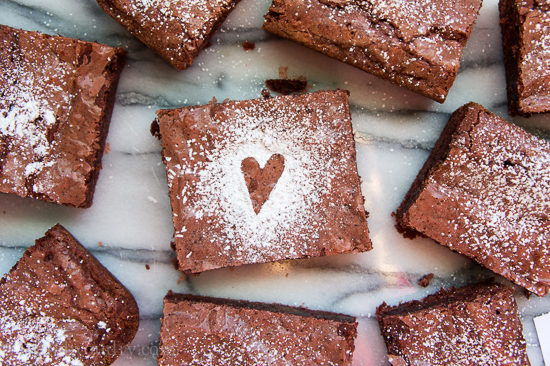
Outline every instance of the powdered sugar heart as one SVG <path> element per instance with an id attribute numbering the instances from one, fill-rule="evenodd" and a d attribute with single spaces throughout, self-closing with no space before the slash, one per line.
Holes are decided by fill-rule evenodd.
<path id="1" fill-rule="evenodd" d="M 253 208 L 256 214 L 259 213 L 263 205 L 268 199 L 271 192 L 277 183 L 284 170 L 284 156 L 278 154 L 274 154 L 269 159 L 263 168 L 261 168 L 257 160 L 253 157 L 249 157 L 243 160 L 241 165 L 241 169 L 244 175 L 247 188 L 249 192 Z"/>

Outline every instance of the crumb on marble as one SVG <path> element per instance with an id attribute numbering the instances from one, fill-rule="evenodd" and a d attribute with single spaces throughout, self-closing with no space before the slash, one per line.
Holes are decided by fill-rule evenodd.
<path id="1" fill-rule="evenodd" d="M 256 47 L 255 43 L 250 41 L 244 41 L 242 44 L 242 46 L 245 51 L 254 50 Z"/>
<path id="2" fill-rule="evenodd" d="M 286 95 L 296 92 L 302 91 L 306 89 L 307 85 L 307 79 L 301 75 L 298 79 L 270 79 L 266 80 L 265 84 L 271 91 L 280 93 Z"/>
<path id="3" fill-rule="evenodd" d="M 434 273 L 430 273 L 421 277 L 418 282 L 418 285 L 423 287 L 427 287 L 434 276 Z"/>

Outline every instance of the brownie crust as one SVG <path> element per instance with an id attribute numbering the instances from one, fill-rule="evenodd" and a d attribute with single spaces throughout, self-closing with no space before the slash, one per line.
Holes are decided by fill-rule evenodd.
<path id="1" fill-rule="evenodd" d="M 357 173 L 355 146 L 352 131 L 347 92 L 340 90 L 235 102 L 157 111 L 158 121 L 153 123 L 152 129 L 161 139 L 166 167 L 175 231 L 175 246 L 180 270 L 186 273 L 196 273 L 216 268 L 289 259 L 368 251 L 372 248 L 369 237 L 360 179 Z"/>
<path id="2" fill-rule="evenodd" d="M 51 228 L 43 238 L 37 240 L 35 245 L 27 249 L 23 256 L 0 282 L 0 363 L 4 365 L 59 365 L 63 362 L 68 365 L 110 365 L 129 345 L 138 329 L 139 317 L 137 305 L 131 293 L 65 229 L 59 224 Z"/>
<path id="3" fill-rule="evenodd" d="M 550 282 L 550 185 L 550 144 L 509 123 L 474 103 L 469 103 L 454 112 L 430 156 L 416 178 L 396 214 L 398 226 L 405 231 L 419 232 L 452 249 L 473 259 L 482 265 L 540 296 L 548 294 Z"/>
<path id="4" fill-rule="evenodd" d="M 20 30 L 0 25 L 0 67 L 5 78 L 0 80 L 0 88 L 3 96 L 0 102 L 0 192 L 13 194 L 80 208 L 86 208 L 91 206 L 113 108 L 118 80 L 124 64 L 125 53 L 123 49 L 90 42 Z"/>
<path id="5" fill-rule="evenodd" d="M 387 345 L 389 361 L 395 366 L 431 365 L 466 366 L 470 365 L 513 366 L 530 365 L 526 351 L 526 344 L 522 332 L 522 326 L 512 288 L 506 286 L 493 284 L 477 284 L 459 288 L 442 289 L 438 292 L 425 298 L 421 301 L 412 301 L 395 306 L 381 305 L 376 312 L 382 335 Z"/>
<path id="6" fill-rule="evenodd" d="M 159 0 L 96 0 L 105 12 L 127 29 L 136 37 L 178 69 L 182 70 L 188 68 L 203 49 L 210 45 L 209 41 L 240 0 L 189 0 L 181 1 Z"/>
<path id="7" fill-rule="evenodd" d="M 500 0 L 499 5 L 501 31 L 502 31 L 506 73 L 509 112 L 510 116 L 521 115 L 527 117 L 535 113 L 550 112 L 550 52 L 548 48 L 550 41 L 550 2 L 541 0 Z"/>
<path id="8" fill-rule="evenodd" d="M 232 366 L 237 365 L 351 365 L 354 343 L 357 333 L 357 323 L 355 318 L 347 315 L 297 308 L 281 305 L 249 302 L 170 293 L 165 297 L 159 349 L 158 366 L 183 364 Z"/>
<path id="9" fill-rule="evenodd" d="M 427 2 L 379 0 L 372 1 L 340 0 L 274 0 L 264 22 L 263 29 L 306 46 L 442 103 L 445 99 L 456 77 L 463 48 L 469 37 L 481 6 L 481 0 L 461 0 L 453 1 L 451 6 L 446 2 L 436 0 Z"/>

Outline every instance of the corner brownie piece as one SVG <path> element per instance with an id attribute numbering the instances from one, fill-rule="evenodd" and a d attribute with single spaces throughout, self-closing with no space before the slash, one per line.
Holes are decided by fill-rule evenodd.
<path id="1" fill-rule="evenodd" d="M 84 208 L 91 206 L 115 98 L 116 87 L 124 63 L 125 53 L 123 49 L 90 42 L 20 30 L 0 25 L 0 67 L 3 76 L 0 82 L 1 95 L 0 104 L 0 192 L 39 199 L 69 206 Z"/>
<path id="2" fill-rule="evenodd" d="M 389 361 L 395 366 L 429 365 L 468 366 L 466 365 L 511 366 L 530 365 L 526 351 L 526 345 L 522 332 L 522 327 L 512 288 L 494 284 L 478 284 L 455 289 L 444 289 L 419 301 L 413 301 L 394 306 L 383 304 L 378 308 L 376 313 L 381 329 L 381 333 L 387 345 Z"/>
<path id="3" fill-rule="evenodd" d="M 359 1 L 355 0 L 274 0 L 266 17 L 263 29 L 294 41 L 382 78 L 440 102 L 444 102 L 457 74 L 462 51 L 469 37 L 481 6 L 482 0 L 454 0 L 451 7 L 446 1 L 434 0 L 423 1 L 407 0 L 402 1 L 388 0 Z"/>
<path id="4" fill-rule="evenodd" d="M 59 224 L 51 228 L 43 238 L 37 240 L 35 245 L 27 249 L 23 256 L 10 271 L 0 281 L 0 364 L 5 365 L 61 365 L 84 366 L 110 365 L 130 343 L 137 331 L 139 323 L 138 307 L 131 293 L 72 236 Z"/>
<path id="5" fill-rule="evenodd" d="M 501 28 L 502 32 L 507 82 L 507 89 L 509 108 L 509 114 L 513 116 L 517 114 L 528 117 L 534 113 L 550 112 L 550 0 L 500 0 L 499 4 Z"/>
<path id="6" fill-rule="evenodd" d="M 152 132 L 160 135 L 166 167 L 175 231 L 175 245 L 180 271 L 194 273 L 217 268 L 298 258 L 367 251 L 372 248 L 368 233 L 364 201 L 357 172 L 355 147 L 349 111 L 347 92 L 340 90 L 235 102 L 157 111 L 158 120 L 152 123 Z"/>
<path id="7" fill-rule="evenodd" d="M 169 293 L 165 296 L 159 350 L 158 365 L 221 365 L 225 366 L 240 365 L 350 365 L 354 348 L 354 340 L 357 334 L 357 323 L 354 317 L 338 314 L 279 305 Z"/>
<path id="8" fill-rule="evenodd" d="M 531 135 L 522 129 L 509 123 L 474 103 L 469 103 L 454 112 L 426 163 L 419 173 L 397 212 L 397 223 L 403 229 L 419 232 L 450 248 L 475 260 L 482 265 L 540 296 L 546 295 L 550 291 L 550 143 Z"/>
<path id="9" fill-rule="evenodd" d="M 229 14 L 240 0 L 96 0 L 102 9 L 144 43 L 177 68 L 181 70 L 188 68 L 203 49 L 210 45 L 209 41 Z"/>

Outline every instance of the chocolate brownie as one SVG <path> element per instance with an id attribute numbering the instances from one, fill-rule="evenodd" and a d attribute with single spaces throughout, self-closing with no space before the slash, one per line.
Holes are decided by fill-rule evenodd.
<path id="1" fill-rule="evenodd" d="M 20 30 L 0 25 L 0 67 L 3 76 L 0 82 L 1 95 L 0 104 L 0 192 L 39 199 L 65 205 L 83 208 L 91 206 L 114 102 L 118 80 L 124 63 L 125 53 L 123 49 L 90 42 Z"/>
<path id="2" fill-rule="evenodd" d="M 158 365 L 253 365 L 350 365 L 354 348 L 354 340 L 357 334 L 357 323 L 354 317 L 339 314 L 278 305 L 170 293 L 165 297 L 159 349 Z"/>
<path id="3" fill-rule="evenodd" d="M 419 232 L 450 248 L 475 260 L 482 265 L 540 296 L 546 295 L 550 289 L 550 143 L 531 135 L 522 129 L 509 123 L 474 103 L 469 103 L 454 112 L 432 152 L 397 211 L 398 225 L 403 229 Z"/>
<path id="4" fill-rule="evenodd" d="M 505 60 L 509 114 L 513 116 L 517 114 L 529 117 L 532 113 L 550 112 L 550 2 L 546 0 L 500 0 L 499 4 L 501 29 L 502 31 Z"/>
<path id="5" fill-rule="evenodd" d="M 181 70 L 188 68 L 203 49 L 210 45 L 209 41 L 229 14 L 240 0 L 180 0 L 176 1 L 166 0 L 96 0 L 102 9 L 144 43 L 177 68 Z"/>
<path id="6" fill-rule="evenodd" d="M 35 245 L 27 249 L 23 256 L 10 271 L 0 281 L 0 365 L 61 365 L 84 366 L 110 365 L 125 350 L 136 334 L 139 323 L 138 309 L 132 294 L 68 232 L 59 224 L 50 229 L 43 238 L 37 240 Z"/>
<path id="7" fill-rule="evenodd" d="M 530 365 L 526 351 L 526 345 L 522 332 L 522 327 L 512 288 L 506 286 L 493 284 L 477 284 L 455 289 L 444 289 L 419 301 L 412 301 L 395 306 L 381 305 L 376 312 L 381 329 L 381 333 L 387 345 L 389 361 L 395 366 L 422 365 L 434 365 L 465 366 L 469 365 L 510 366 Z"/>
<path id="8" fill-rule="evenodd" d="M 462 51 L 469 37 L 481 6 L 482 0 L 454 0 L 451 7 L 448 2 L 436 0 L 419 1 L 411 0 L 398 1 L 387 0 L 360 1 L 356 0 L 274 0 L 266 17 L 263 29 L 292 40 L 396 84 L 402 86 L 440 102 L 444 102 L 457 74 Z"/>
<path id="9" fill-rule="evenodd" d="M 298 258 L 368 251 L 371 247 L 359 177 L 357 173 L 355 147 L 349 111 L 347 92 L 339 90 L 226 103 L 157 111 L 158 120 L 152 123 L 152 131 L 160 136 L 166 166 L 175 233 L 175 246 L 180 270 L 186 273 L 194 273 L 217 268 Z"/>

